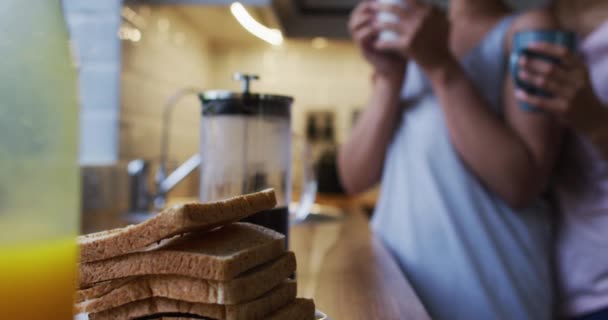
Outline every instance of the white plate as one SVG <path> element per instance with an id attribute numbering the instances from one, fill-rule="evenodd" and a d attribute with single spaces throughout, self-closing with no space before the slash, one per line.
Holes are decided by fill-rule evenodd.
<path id="1" fill-rule="evenodd" d="M 328 316 L 319 310 L 316 310 L 315 317 L 316 320 L 331 320 Z"/>

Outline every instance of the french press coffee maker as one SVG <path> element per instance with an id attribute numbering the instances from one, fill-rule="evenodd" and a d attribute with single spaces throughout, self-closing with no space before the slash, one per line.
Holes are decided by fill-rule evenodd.
<path id="1" fill-rule="evenodd" d="M 292 97 L 277 95 L 254 93 L 250 91 L 252 81 L 259 80 L 257 75 L 235 74 L 234 79 L 242 82 L 242 92 L 234 92 L 223 90 L 214 90 L 198 93 L 202 106 L 202 116 L 200 128 L 200 147 L 199 154 L 193 156 L 172 174 L 166 177 L 163 162 L 156 177 L 157 193 L 153 196 L 158 210 L 161 207 L 169 190 L 190 172 L 200 166 L 200 200 L 204 202 L 213 201 L 263 190 L 269 188 L 274 188 L 278 203 L 275 209 L 258 213 L 245 221 L 262 225 L 287 235 L 289 226 L 292 183 L 292 144 L 291 117 Z M 299 205 L 291 210 L 292 221 L 305 218 L 314 201 L 316 192 L 316 180 L 309 158 L 302 161 L 302 192 Z M 190 94 L 193 90 L 188 90 L 183 95 Z M 177 98 L 170 101 L 177 102 Z"/>
<path id="2" fill-rule="evenodd" d="M 287 235 L 289 219 L 288 206 L 290 201 L 291 187 L 291 108 L 293 101 L 292 97 L 250 93 L 250 81 L 257 80 L 257 76 L 239 74 L 234 77 L 242 82 L 242 92 L 234 92 L 218 90 L 204 92 L 199 95 L 203 108 L 202 113 L 200 147 L 202 162 L 200 184 L 200 201 L 210 201 L 253 192 L 271 187 L 275 189 L 278 204 L 277 208 L 251 216 L 247 221 L 263 225 Z"/>

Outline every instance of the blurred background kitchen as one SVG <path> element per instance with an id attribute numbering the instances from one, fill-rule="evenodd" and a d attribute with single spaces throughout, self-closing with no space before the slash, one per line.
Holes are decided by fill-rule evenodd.
<path id="1" fill-rule="evenodd" d="M 324 153 L 329 154 L 330 170 L 334 145 L 345 139 L 359 110 L 368 96 L 369 71 L 348 39 L 346 21 L 352 4 L 347 1 L 310 1 L 306 3 L 287 1 L 273 5 L 264 1 L 245 2 L 246 8 L 223 1 L 107 1 L 101 2 L 66 1 L 67 17 L 80 64 L 81 128 L 80 160 L 83 167 L 83 209 L 90 213 L 127 209 L 128 179 L 126 167 L 131 160 L 139 158 L 151 161 L 151 172 L 155 172 L 159 159 L 163 108 L 166 100 L 178 90 L 186 87 L 239 90 L 241 86 L 231 78 L 234 72 L 240 71 L 259 75 L 261 79 L 252 85 L 252 91 L 294 96 L 293 129 L 298 136 L 306 137 L 312 145 L 315 159 L 320 159 Z M 169 140 L 168 172 L 199 150 L 200 103 L 195 95 L 184 99 L 175 108 Z M 199 174 L 193 173 L 170 194 L 175 197 L 196 197 L 198 193 Z M 275 32 L 276 40 L 261 39 L 246 30 L 240 22 L 251 18 Z M 320 186 L 322 190 L 336 190 L 330 181 Z"/>
<path id="2" fill-rule="evenodd" d="M 346 140 L 370 94 L 371 71 L 346 32 L 350 12 L 361 0 L 105 0 L 71 0 L 43 1 L 3 0 L 0 10 L 0 30 L 6 31 L 0 45 L 1 60 L 0 95 L 4 101 L 0 111 L 0 231 L 0 293 L 0 306 L 6 318 L 41 319 L 23 313 L 57 314 L 51 310 L 61 308 L 65 319 L 71 316 L 77 252 L 74 235 L 110 229 L 147 218 L 166 204 L 197 200 L 208 185 L 240 194 L 272 186 L 277 190 L 280 214 L 272 213 L 274 220 L 286 219 L 292 188 L 294 201 L 303 198 L 317 205 L 298 207 L 315 222 L 335 222 L 299 224 L 290 231 L 289 244 L 298 256 L 298 280 L 302 297 L 314 297 L 322 310 L 338 315 L 351 313 L 367 319 L 385 311 L 387 320 L 405 312 L 425 312 L 392 256 L 368 230 L 368 218 L 374 208 L 378 188 L 356 198 L 343 195 L 336 172 L 336 149 Z M 209 127 L 201 129 L 201 122 L 212 117 L 201 117 L 201 100 L 194 94 L 214 89 L 242 92 L 243 74 L 235 81 L 235 72 L 260 76 L 249 85 L 252 92 L 282 96 L 255 96 L 268 103 L 252 118 L 251 105 L 242 104 L 231 126 L 217 121 L 219 136 L 233 142 L 216 154 L 201 147 L 200 138 Z M 549 0 L 509 0 L 518 10 L 536 6 Z M 214 162 L 195 157 L 200 151 L 213 155 L 224 171 L 204 166 Z M 560 1 L 560 13 L 572 13 L 582 1 Z M 205 168 L 217 175 L 201 185 L 200 160 Z M 581 24 L 606 17 L 591 11 L 577 22 Z M 168 194 L 158 191 L 157 180 L 164 180 Z M 423 0 L 445 6 L 448 0 Z M 300 197 L 301 191 L 310 191 L 317 196 Z M 191 93 L 180 100 L 174 97 L 179 92 Z M 73 64 L 77 66 L 78 90 L 73 86 L 76 79 Z M 162 157 L 162 141 L 166 141 L 166 157 Z M 310 172 L 315 172 L 316 182 L 311 183 Z M 287 219 L 279 221 L 287 232 Z"/>
<path id="3" fill-rule="evenodd" d="M 252 84 L 252 92 L 278 94 L 294 97 L 292 130 L 310 145 L 319 181 L 319 196 L 341 194 L 335 171 L 335 149 L 348 135 L 369 95 L 370 70 L 350 40 L 346 27 L 349 14 L 358 0 L 252 0 L 239 2 L 223 1 L 171 0 L 129 1 L 114 0 L 98 1 L 64 0 L 64 7 L 78 64 L 81 106 L 80 117 L 80 162 L 82 166 L 82 206 L 85 214 L 96 215 L 108 212 L 126 212 L 129 208 L 129 187 L 128 164 L 135 159 L 143 159 L 150 164 L 148 182 L 152 187 L 160 157 L 163 111 L 166 100 L 182 88 L 240 90 L 240 85 L 231 78 L 236 71 L 259 75 L 261 79 Z M 200 103 L 194 95 L 180 101 L 173 112 L 168 140 L 170 149 L 167 160 L 167 171 L 171 172 L 192 155 L 198 152 L 199 145 Z M 198 196 L 199 173 L 195 171 L 171 191 L 172 198 L 189 198 Z M 298 195 L 300 158 L 294 156 L 294 195 Z M 513 5 L 521 8 L 535 5 L 540 1 L 512 1 Z M 375 191 L 365 197 L 365 204 L 371 208 L 375 199 Z"/>

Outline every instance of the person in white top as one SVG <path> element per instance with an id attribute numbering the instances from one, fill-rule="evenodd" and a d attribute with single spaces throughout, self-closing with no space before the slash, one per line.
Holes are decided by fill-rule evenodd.
<path id="1" fill-rule="evenodd" d="M 559 305 L 562 316 L 573 319 L 608 320 L 608 0 L 588 0 L 584 1 L 560 1 L 553 7 L 565 28 L 576 31 L 581 40 L 579 53 L 570 52 L 547 43 L 539 43 L 532 46 L 534 50 L 558 57 L 562 60 L 561 66 L 551 65 L 539 60 L 520 61 L 523 71 L 522 77 L 552 93 L 555 98 L 543 98 L 527 95 L 524 91 L 517 92 L 517 98 L 544 110 L 560 119 L 569 129 L 563 145 L 564 152 L 560 162 L 556 187 L 559 207 L 561 212 L 556 245 L 556 260 L 561 298 Z"/>
<path id="2" fill-rule="evenodd" d="M 374 71 L 370 104 L 360 118 L 348 142 L 341 147 L 338 162 L 341 181 L 349 193 L 361 192 L 381 181 L 382 189 L 372 222 L 373 231 L 391 251 L 433 319 L 469 319 L 540 320 L 552 318 L 553 287 L 550 264 L 550 218 L 540 195 L 548 184 L 559 143 L 560 129 L 549 115 L 529 113 L 519 108 L 512 89 L 513 84 L 507 68 L 512 36 L 516 31 L 534 28 L 557 28 L 554 19 L 541 12 L 513 13 L 502 1 L 476 0 L 452 0 L 447 14 L 418 1 L 403 0 L 403 5 L 381 5 L 373 1 L 362 2 L 353 13 L 350 26 L 354 39 Z M 377 22 L 378 12 L 389 12 L 399 17 L 397 22 Z M 378 35 L 391 30 L 395 35 L 389 42 Z"/>

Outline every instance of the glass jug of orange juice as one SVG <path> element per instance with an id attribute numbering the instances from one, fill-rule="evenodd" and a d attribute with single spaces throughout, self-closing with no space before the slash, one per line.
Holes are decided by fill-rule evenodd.
<path id="1" fill-rule="evenodd" d="M 63 18 L 61 1 L 13 0 L 2 0 L 0 6 L 0 256 L 0 319 L 73 319 L 73 300 L 76 277 L 77 247 L 75 241 L 79 226 L 79 175 L 77 159 L 78 143 L 78 110 L 76 90 L 76 73 L 69 49 L 67 29 Z"/>

